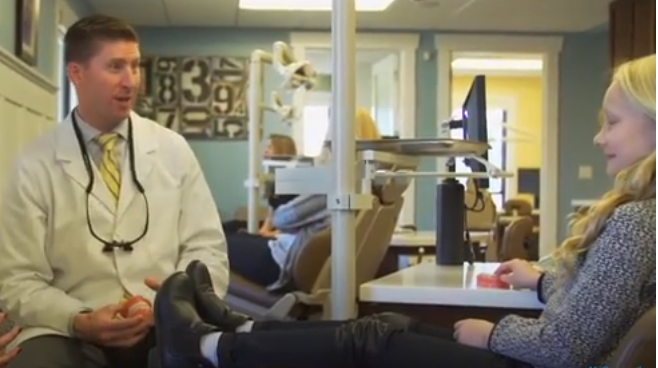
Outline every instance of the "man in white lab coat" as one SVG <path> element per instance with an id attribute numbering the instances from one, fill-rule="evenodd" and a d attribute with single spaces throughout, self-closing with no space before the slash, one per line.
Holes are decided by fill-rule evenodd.
<path id="1" fill-rule="evenodd" d="M 152 345 L 152 317 L 116 318 L 120 303 L 132 294 L 152 300 L 160 282 L 177 270 L 184 270 L 193 259 L 201 259 L 209 266 L 215 287 L 223 297 L 228 283 L 228 264 L 224 234 L 212 196 L 193 152 L 180 135 L 132 112 L 140 81 L 140 55 L 137 34 L 125 21 L 108 16 L 96 15 L 82 19 L 70 27 L 65 37 L 65 55 L 69 77 L 76 89 L 79 105 L 68 118 L 29 147 L 18 160 L 0 202 L 0 307 L 23 329 L 16 341 L 21 350 L 8 368 L 145 367 L 147 351 Z"/>

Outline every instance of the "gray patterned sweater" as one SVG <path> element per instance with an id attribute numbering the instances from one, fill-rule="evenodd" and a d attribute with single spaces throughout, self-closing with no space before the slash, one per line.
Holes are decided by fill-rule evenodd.
<path id="1" fill-rule="evenodd" d="M 547 305 L 539 318 L 526 318 L 515 315 L 506 316 L 496 324 L 489 341 L 489 348 L 494 352 L 529 364 L 538 368 L 580 368 L 594 366 L 604 366 L 630 328 L 646 311 L 655 306 L 656 299 L 656 200 L 629 203 L 619 207 L 608 221 L 602 233 L 579 264 L 575 278 L 563 284 L 556 282 L 558 275 L 548 272 L 540 278 L 537 289 L 538 297 Z"/>

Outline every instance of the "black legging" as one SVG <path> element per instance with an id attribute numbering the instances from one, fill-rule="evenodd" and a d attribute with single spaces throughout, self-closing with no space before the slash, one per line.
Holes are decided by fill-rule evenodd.
<path id="1" fill-rule="evenodd" d="M 234 234 L 244 232 L 246 232 L 248 228 L 248 222 L 244 220 L 230 220 L 222 222 L 223 230 L 225 234 Z M 258 225 L 260 229 L 261 225 L 262 227 L 263 222 L 261 221 Z"/>
<path id="2" fill-rule="evenodd" d="M 453 338 L 453 331 L 419 323 L 404 332 L 381 333 L 380 338 L 373 338 L 372 330 L 350 331 L 349 336 L 361 335 L 362 341 L 369 340 L 365 343 L 337 343 L 337 331 L 345 323 L 332 321 L 302 322 L 288 322 L 269 321 L 255 323 L 251 333 L 222 333 L 217 349 L 219 368 L 275 368 L 279 367 L 294 368 L 401 368 L 405 367 L 424 368 L 525 368 L 529 365 L 495 354 L 488 350 L 471 347 L 457 343 Z"/>
<path id="3" fill-rule="evenodd" d="M 226 234 L 230 270 L 250 281 L 262 286 L 267 286 L 277 281 L 280 275 L 280 267 L 274 260 L 268 243 L 271 239 L 260 235 L 245 233 L 236 233 L 232 234 Z"/>

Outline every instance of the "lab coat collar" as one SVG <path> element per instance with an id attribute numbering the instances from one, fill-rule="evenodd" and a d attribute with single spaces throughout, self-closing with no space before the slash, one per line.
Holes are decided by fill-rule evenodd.
<path id="1" fill-rule="evenodd" d="M 83 119 L 76 109 L 73 112 L 78 122 L 84 140 L 87 144 L 98 137 L 102 132 L 92 126 Z M 123 140 L 127 139 L 128 133 L 128 119 L 126 119 L 123 121 L 112 130 L 120 135 Z"/>
<path id="2" fill-rule="evenodd" d="M 82 157 L 81 151 L 75 135 L 71 114 L 57 127 L 56 152 L 56 160 L 63 165 L 63 169 L 70 178 L 84 189 L 89 184 L 89 178 Z M 135 164 L 137 176 L 142 185 L 146 186 L 147 179 L 153 168 L 154 154 L 158 148 L 157 131 L 154 122 L 142 118 L 132 111 L 131 116 L 133 131 L 133 141 L 135 149 Z M 122 179 L 119 203 L 117 210 L 106 185 L 97 185 L 103 181 L 94 164 L 94 188 L 91 195 L 97 198 L 112 214 L 116 214 L 118 222 L 139 192 L 132 182 L 133 178 L 127 161 L 122 167 Z M 129 156 L 127 149 L 124 158 Z"/>

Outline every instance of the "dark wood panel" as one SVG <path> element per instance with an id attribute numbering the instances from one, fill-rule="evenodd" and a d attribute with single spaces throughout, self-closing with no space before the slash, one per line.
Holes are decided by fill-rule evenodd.
<path id="1" fill-rule="evenodd" d="M 634 13 L 633 4 L 633 0 L 618 0 L 610 3 L 610 48 L 613 67 L 627 61 L 633 57 L 633 45 L 634 35 L 633 19 Z"/>
<path id="2" fill-rule="evenodd" d="M 634 0 L 633 3 L 633 57 L 636 58 L 649 55 L 655 52 L 655 0 Z"/>

